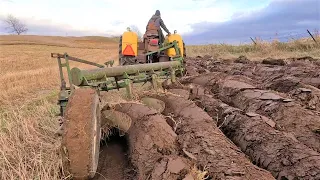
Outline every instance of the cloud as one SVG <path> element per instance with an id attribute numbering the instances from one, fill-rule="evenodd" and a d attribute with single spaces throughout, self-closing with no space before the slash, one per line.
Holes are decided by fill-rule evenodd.
<path id="1" fill-rule="evenodd" d="M 149 19 L 154 13 L 156 9 L 160 10 L 164 21 L 166 25 L 171 32 L 175 30 L 182 34 L 190 32 L 194 30 L 191 25 L 200 22 L 204 19 L 209 22 L 223 22 L 229 20 L 234 12 L 241 8 L 243 10 L 250 7 L 237 7 L 239 3 L 234 4 L 233 0 L 174 0 L 148 0 L 148 2 L 141 0 L 130 1 L 126 0 L 67 0 L 57 0 L 53 1 L 49 0 L 13 0 L 11 2 L 0 0 L 0 15 L 12 14 L 25 22 L 29 26 L 30 32 L 39 33 L 51 33 L 68 31 L 68 35 L 77 32 L 85 32 L 94 35 L 102 34 L 117 35 L 121 34 L 129 26 L 133 24 L 137 26 L 140 31 L 144 32 L 147 23 Z M 270 0 L 262 0 L 258 2 L 265 2 Z M 250 4 L 252 8 L 258 6 Z M 250 0 L 241 0 L 245 2 Z"/>
<path id="2" fill-rule="evenodd" d="M 251 11 L 250 13 L 246 12 L 236 12 L 229 21 L 218 23 L 204 22 L 194 23 L 191 27 L 194 31 L 183 36 L 185 40 L 186 44 L 224 43 L 236 43 L 250 41 L 250 37 L 260 37 L 263 39 L 267 39 L 271 37 L 275 37 L 276 32 L 280 38 L 281 37 L 288 36 L 291 32 L 295 37 L 304 33 L 307 37 L 307 29 L 312 30 L 316 28 L 320 29 L 320 0 L 274 0 L 267 6 L 259 10 Z"/>
<path id="3" fill-rule="evenodd" d="M 32 35 L 39 35 L 60 36 L 89 36 L 93 34 L 98 35 L 105 36 L 109 36 L 109 34 L 107 33 L 100 33 L 83 30 L 78 30 L 67 24 L 56 24 L 52 22 L 49 20 L 44 20 L 32 21 L 32 19 L 30 19 L 26 18 L 20 21 L 27 25 L 28 30 L 27 34 Z M 0 15 L 0 35 L 8 33 L 8 29 L 6 29 L 7 25 L 2 21 L 7 17 Z"/>
<path id="4" fill-rule="evenodd" d="M 57 0 L 53 1 L 49 0 L 9 0 L 0 0 L 0 17 L 10 13 L 22 20 L 27 24 L 29 30 L 28 34 L 69 36 L 96 35 L 110 36 L 119 35 L 126 30 L 127 26 L 134 25 L 143 33 L 144 33 L 147 22 L 157 8 L 160 10 L 164 21 L 169 30 L 172 32 L 176 30 L 181 34 L 187 44 L 214 43 L 218 43 L 223 42 L 230 43 L 249 42 L 251 37 L 260 37 L 266 39 L 272 37 L 277 33 L 281 36 L 290 33 L 306 33 L 306 29 L 313 30 L 315 27 L 320 29 L 319 0 L 261 0 L 257 1 L 247 0 L 178 0 L 174 1 L 170 0 L 149 0 L 147 5 L 144 0 L 127 1 L 129 0 L 67 0 Z M 0 22 L 0 34 L 6 33 Z"/>

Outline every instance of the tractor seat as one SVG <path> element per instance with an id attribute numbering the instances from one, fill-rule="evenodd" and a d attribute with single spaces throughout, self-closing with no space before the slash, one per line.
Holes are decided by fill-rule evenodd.
<path id="1" fill-rule="evenodd" d="M 157 30 L 152 30 L 154 29 L 150 30 L 147 30 L 145 34 L 146 37 L 155 37 L 153 36 L 157 37 L 159 36 L 159 35 Z"/>

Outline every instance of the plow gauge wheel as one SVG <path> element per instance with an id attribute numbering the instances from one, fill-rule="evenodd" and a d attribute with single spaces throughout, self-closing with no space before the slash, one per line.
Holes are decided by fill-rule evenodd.
<path id="1" fill-rule="evenodd" d="M 81 88 L 75 90 L 71 96 L 67 105 L 65 115 L 64 130 L 62 138 L 62 150 L 63 163 L 64 171 L 71 175 L 77 179 L 79 178 L 84 179 L 93 178 L 96 172 L 98 164 L 100 144 L 100 135 L 101 119 L 99 101 L 99 97 L 97 93 L 94 89 L 85 88 Z"/>

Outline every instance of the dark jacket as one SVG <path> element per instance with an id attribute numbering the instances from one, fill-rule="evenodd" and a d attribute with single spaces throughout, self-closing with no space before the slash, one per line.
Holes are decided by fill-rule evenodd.
<path id="1" fill-rule="evenodd" d="M 162 19 L 161 20 L 161 16 L 156 13 L 156 14 L 151 17 L 146 28 L 148 27 L 149 23 L 152 23 L 153 22 L 156 27 L 160 30 L 160 27 L 162 27 L 166 33 L 169 33 L 169 31 L 165 25 Z"/>

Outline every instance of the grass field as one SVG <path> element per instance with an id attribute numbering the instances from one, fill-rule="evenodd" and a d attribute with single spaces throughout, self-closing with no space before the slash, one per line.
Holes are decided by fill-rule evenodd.
<path id="1" fill-rule="evenodd" d="M 0 179 L 57 179 L 60 163 L 57 152 L 59 145 L 59 138 L 55 136 L 58 126 L 58 122 L 55 116 L 58 112 L 58 107 L 56 103 L 57 94 L 59 89 L 59 76 L 56 58 L 51 58 L 49 53 L 62 53 L 67 52 L 69 55 L 101 63 L 111 60 L 117 60 L 118 45 L 114 40 L 106 38 L 92 37 L 75 38 L 53 37 L 21 36 L 0 36 L 0 80 L 1 84 L 0 89 L 0 152 Z M 79 67 L 88 67 L 77 63 L 72 63 L 72 65 L 79 65 Z"/>
<path id="2" fill-rule="evenodd" d="M 193 46 L 188 46 L 187 51 L 188 55 L 197 56 L 199 55 L 202 56 L 206 54 L 210 55 L 214 57 L 233 58 L 241 56 L 239 55 L 244 55 L 252 60 L 261 60 L 268 57 L 273 58 L 288 58 L 295 57 L 310 56 L 316 58 L 320 58 L 320 46 L 315 43 L 311 38 L 302 38 L 304 39 L 299 39 L 286 42 L 280 42 L 276 39 L 271 42 L 268 42 L 260 40 L 256 41 L 257 45 L 251 44 L 236 45 L 222 44 L 211 45 Z M 316 41 L 320 43 L 320 36 L 315 36 Z"/>
<path id="3" fill-rule="evenodd" d="M 59 171 L 61 164 L 58 151 L 60 141 L 59 137 L 55 135 L 58 125 L 57 119 L 55 115 L 59 112 L 56 103 L 57 94 L 59 89 L 59 77 L 56 59 L 50 57 L 50 52 L 61 53 L 67 52 L 69 55 L 101 63 L 118 58 L 118 45 L 116 39 L 105 38 L 101 37 L 54 37 L 32 36 L 0 36 L 0 138 L 0 179 L 58 179 Z M 232 58 L 244 55 L 253 59 L 261 59 L 269 57 L 285 58 L 290 57 L 307 56 L 311 56 L 315 58 L 320 58 L 320 48 L 311 39 L 303 39 L 288 43 L 275 42 L 271 43 L 260 42 L 256 45 L 243 45 L 239 46 L 223 45 L 187 46 L 187 56 L 210 55 L 217 57 Z M 88 66 L 71 63 L 80 67 L 87 68 Z M 320 37 L 317 38 L 320 43 Z"/>

